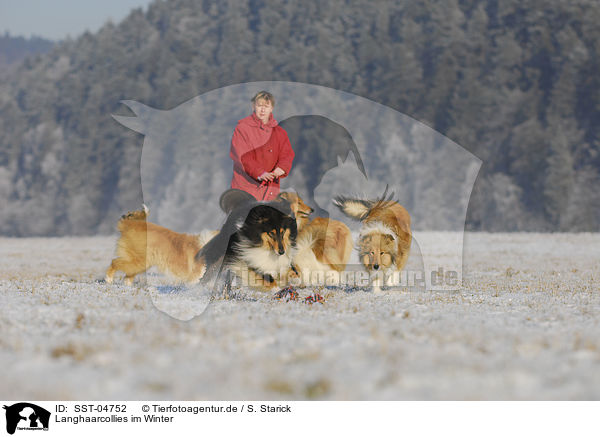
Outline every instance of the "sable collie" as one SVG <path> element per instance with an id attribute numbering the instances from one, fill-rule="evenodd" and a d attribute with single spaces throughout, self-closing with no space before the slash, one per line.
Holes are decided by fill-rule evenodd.
<path id="1" fill-rule="evenodd" d="M 340 221 L 319 217 L 313 220 L 300 231 L 297 240 L 297 253 L 293 261 L 295 269 L 300 278 L 300 284 L 305 286 L 314 285 L 340 285 L 340 272 L 344 271 L 352 251 L 353 245 L 350 228 Z"/>
<path id="2" fill-rule="evenodd" d="M 378 272 L 386 272 L 399 271 L 405 266 L 409 254 L 412 236 L 410 228 L 410 215 L 403 206 L 392 200 L 393 192 L 386 200 L 387 186 L 382 197 L 376 200 L 369 200 L 339 196 L 335 198 L 334 203 L 344 214 L 363 223 L 358 238 L 359 259 L 370 274 L 372 285 L 377 288 L 382 285 L 381 276 Z"/>
<path id="3" fill-rule="evenodd" d="M 345 224 L 339 221 L 318 217 L 310 222 L 309 215 L 315 210 L 305 204 L 298 194 L 291 192 L 283 192 L 278 197 L 289 202 L 291 208 L 295 215 L 298 229 L 297 251 L 293 261 L 294 272 L 300 277 L 300 284 L 306 286 L 320 284 L 324 282 L 328 285 L 339 285 L 340 273 L 345 269 L 353 247 L 351 231 Z"/>
<path id="4" fill-rule="evenodd" d="M 230 271 L 241 280 L 242 285 L 266 291 L 285 284 L 292 265 L 297 235 L 297 224 L 289 202 L 282 200 L 263 202 L 253 201 L 245 201 L 233 208 L 218 235 L 205 245 L 195 258 L 200 264 L 207 266 L 209 278 L 216 274 L 218 280 L 223 272 Z"/>
<path id="5" fill-rule="evenodd" d="M 297 193 L 291 192 L 282 192 L 278 195 L 277 199 L 287 201 L 290 205 L 292 212 L 296 219 L 297 229 L 299 233 L 308 223 L 310 214 L 314 212 L 313 208 L 305 204 L 301 197 Z"/>
<path id="6" fill-rule="evenodd" d="M 125 282 L 131 286 L 136 275 L 144 272 L 155 265 L 163 273 L 170 274 L 180 281 L 188 283 L 197 283 L 203 276 L 205 272 L 205 266 L 196 262 L 195 257 L 202 247 L 215 235 L 217 231 L 205 231 L 197 235 L 178 233 L 161 226 L 147 222 L 148 208 L 144 205 L 142 210 L 130 212 L 122 216 L 117 225 L 120 235 L 117 242 L 116 257 L 112 262 L 106 273 L 105 281 L 112 284 L 116 271 L 121 271 L 125 272 Z"/>

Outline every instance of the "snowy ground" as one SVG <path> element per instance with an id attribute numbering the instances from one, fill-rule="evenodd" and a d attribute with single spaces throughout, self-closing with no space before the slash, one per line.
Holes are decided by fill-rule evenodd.
<path id="1" fill-rule="evenodd" d="M 114 253 L 115 237 L 41 239 L 0 239 L 0 399 L 265 399 L 600 399 L 600 234 L 482 234 L 465 234 L 464 288 L 456 292 L 392 291 L 377 293 L 325 290 L 327 301 L 323 306 L 275 301 L 270 294 L 244 292 L 232 300 L 216 299 L 200 316 L 184 323 L 157 310 L 142 283 L 129 288 L 120 281 L 112 285 L 99 282 Z"/>

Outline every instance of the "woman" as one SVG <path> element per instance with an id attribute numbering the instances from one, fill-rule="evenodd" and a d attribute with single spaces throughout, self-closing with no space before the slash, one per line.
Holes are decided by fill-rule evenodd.
<path id="1" fill-rule="evenodd" d="M 230 156 L 233 161 L 233 176 L 230 188 L 240 189 L 250 194 L 258 200 L 273 200 L 280 192 L 280 179 L 288 175 L 291 170 L 294 154 L 286 132 L 273 117 L 272 113 L 275 102 L 273 95 L 266 91 L 260 91 L 252 99 L 253 113 L 239 121 L 232 136 Z"/>

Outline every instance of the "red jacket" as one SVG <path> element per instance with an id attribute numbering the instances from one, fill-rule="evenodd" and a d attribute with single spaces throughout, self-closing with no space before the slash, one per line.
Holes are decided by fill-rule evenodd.
<path id="1" fill-rule="evenodd" d="M 291 169 L 294 154 L 286 132 L 278 124 L 271 114 L 269 121 L 265 124 L 253 114 L 239 121 L 234 131 L 231 143 L 230 156 L 233 161 L 233 175 L 231 187 L 243 190 L 251 194 L 258 200 L 273 200 L 280 192 L 280 179 L 288 175 Z M 258 177 L 265 172 L 270 172 L 278 167 L 285 171 L 284 175 L 271 181 L 257 181 Z"/>

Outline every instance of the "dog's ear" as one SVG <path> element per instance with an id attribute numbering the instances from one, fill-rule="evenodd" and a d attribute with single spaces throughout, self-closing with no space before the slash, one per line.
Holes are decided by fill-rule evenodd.
<path id="1" fill-rule="evenodd" d="M 280 203 L 281 204 L 285 203 L 292 211 L 292 213 L 296 213 L 298 209 L 298 204 L 294 198 L 293 199 L 294 193 L 282 192 L 280 193 L 279 193 L 275 200 L 275 201 Z"/>
<path id="2" fill-rule="evenodd" d="M 389 234 L 384 234 L 383 237 L 385 241 L 391 243 L 395 241 L 396 239 L 393 235 Z"/>
<path id="3" fill-rule="evenodd" d="M 269 206 L 277 211 L 282 214 L 295 217 L 295 211 L 292 207 L 293 204 L 288 201 L 283 199 L 276 199 L 270 202 L 269 201 Z"/>
<path id="4" fill-rule="evenodd" d="M 412 236 L 410 232 L 402 231 L 399 236 L 399 240 L 403 243 L 402 244 L 408 247 L 410 247 L 411 239 L 412 241 Z"/>
<path id="5" fill-rule="evenodd" d="M 363 235 L 357 242 L 357 244 L 360 249 L 360 251 L 365 251 L 367 247 L 369 247 L 371 243 L 372 239 L 372 235 Z"/>
<path id="6" fill-rule="evenodd" d="M 284 192 L 280 192 L 277 197 L 277 199 L 287 201 L 291 203 L 293 202 L 293 198 L 292 200 L 293 193 Z"/>

